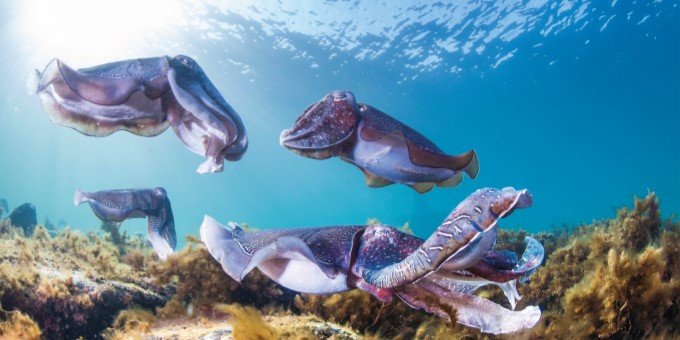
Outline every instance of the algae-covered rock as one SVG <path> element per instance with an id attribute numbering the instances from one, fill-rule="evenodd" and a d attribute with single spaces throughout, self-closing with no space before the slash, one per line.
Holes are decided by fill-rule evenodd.
<path id="1" fill-rule="evenodd" d="M 67 229 L 52 238 L 44 227 L 37 226 L 33 235 L 25 238 L 21 237 L 8 226 L 0 236 L 0 302 L 4 311 L 20 311 L 36 322 L 45 338 L 94 338 L 99 336 L 103 330 L 109 327 L 120 310 L 136 306 L 152 309 L 164 305 L 169 298 L 166 290 L 149 282 L 121 262 L 115 247 L 95 236 L 88 237 Z"/>
<path id="2" fill-rule="evenodd" d="M 37 224 L 37 215 L 35 206 L 29 203 L 24 203 L 12 211 L 8 218 L 15 227 L 20 227 L 23 231 L 25 235 L 32 235 L 35 227 Z"/>

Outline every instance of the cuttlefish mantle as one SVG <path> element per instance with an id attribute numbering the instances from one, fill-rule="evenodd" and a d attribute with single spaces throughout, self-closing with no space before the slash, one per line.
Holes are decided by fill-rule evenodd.
<path id="1" fill-rule="evenodd" d="M 383 112 L 369 105 L 356 102 L 354 94 L 348 91 L 334 91 L 306 109 L 290 129 L 285 130 L 281 133 L 280 140 L 281 145 L 300 155 L 315 159 L 326 159 L 332 157 L 337 157 L 356 166 L 364 173 L 367 187 L 380 187 L 395 183 L 407 184 L 420 193 L 429 192 L 434 186 L 447 187 L 458 186 L 465 172 L 470 178 L 475 178 L 479 170 L 477 155 L 474 150 L 455 156 L 446 154 L 431 141 L 413 129 Z"/>
<path id="2" fill-rule="evenodd" d="M 175 57 L 163 57 L 125 60 L 77 70 L 70 67 L 58 59 L 53 59 L 42 72 L 36 70 L 29 80 L 29 90 L 39 95 L 44 109 L 53 123 L 69 127 L 89 136 L 102 137 L 123 129 L 137 135 L 149 137 L 158 135 L 171 126 L 178 137 L 189 149 L 208 159 L 196 170 L 201 173 L 222 171 L 224 159 L 235 161 L 241 158 L 248 146 L 246 131 L 240 117 L 226 101 L 194 60 L 186 56 L 179 55 Z"/>

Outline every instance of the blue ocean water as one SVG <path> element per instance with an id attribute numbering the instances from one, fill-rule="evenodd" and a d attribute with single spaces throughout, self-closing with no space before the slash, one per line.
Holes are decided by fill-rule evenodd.
<path id="1" fill-rule="evenodd" d="M 65 219 L 74 229 L 95 230 L 100 223 L 88 208 L 72 206 L 73 191 L 162 186 L 169 192 L 179 235 L 196 234 L 204 213 L 223 221 L 246 222 L 259 228 L 351 224 L 361 224 L 371 217 L 396 226 L 408 221 L 417 234 L 426 237 L 461 200 L 477 188 L 510 186 L 527 188 L 534 194 L 535 206 L 512 216 L 504 225 L 537 231 L 613 216 L 618 207 L 630 204 L 632 196 L 657 191 L 665 216 L 680 212 L 680 23 L 678 1 L 524 1 L 384 2 L 362 1 L 232 3 L 228 2 L 32 0 L 0 2 L 0 147 L 0 198 L 6 198 L 11 208 L 28 201 L 37 206 L 39 221 Z M 203 159 L 187 150 L 170 131 L 151 139 L 120 132 L 105 138 L 93 138 L 51 123 L 36 96 L 28 95 L 25 86 L 28 73 L 57 57 L 75 67 L 85 67 L 123 59 L 182 54 L 194 57 L 246 124 L 251 146 L 242 160 L 225 164 L 224 173 L 199 175 L 194 170 Z M 481 166 L 479 177 L 452 189 L 438 189 L 423 195 L 399 184 L 375 190 L 365 187 L 362 173 L 338 159 L 319 161 L 300 157 L 280 146 L 277 138 L 309 104 L 335 89 L 353 90 L 358 101 L 370 104 L 413 127 L 452 155 L 476 148 Z M 145 231 L 144 219 L 124 223 L 130 233 Z"/>

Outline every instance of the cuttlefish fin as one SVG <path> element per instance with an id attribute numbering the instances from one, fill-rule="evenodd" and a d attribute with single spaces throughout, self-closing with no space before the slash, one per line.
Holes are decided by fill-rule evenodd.
<path id="1" fill-rule="evenodd" d="M 364 170 L 362 170 L 365 175 L 366 185 L 369 187 L 377 188 L 378 187 L 383 187 L 392 184 L 394 184 L 394 182 L 390 180 L 380 176 L 374 174 L 368 171 Z"/>
<path id="2" fill-rule="evenodd" d="M 453 176 L 448 179 L 447 180 L 436 183 L 438 187 L 454 187 L 459 185 L 462 181 L 463 177 L 462 172 L 457 171 Z"/>
<path id="3" fill-rule="evenodd" d="M 475 150 L 471 150 L 465 153 L 458 155 L 449 155 L 441 153 L 433 152 L 422 147 L 406 138 L 410 159 L 412 163 L 420 166 L 436 168 L 445 168 L 456 171 L 464 171 L 472 179 L 477 177 L 479 170 L 479 165 L 477 155 Z"/>
<path id="4" fill-rule="evenodd" d="M 436 185 L 432 182 L 421 182 L 423 183 L 419 183 L 409 184 L 409 186 L 419 193 L 422 194 L 428 192 L 433 189 L 433 187 Z"/>
<path id="5" fill-rule="evenodd" d="M 428 139 L 416 131 L 379 110 L 367 105 L 361 104 L 361 110 L 363 117 L 363 122 L 359 137 L 366 141 L 376 141 L 398 133 L 405 142 L 408 149 L 410 161 L 414 164 L 422 167 L 439 168 L 445 168 L 456 171 L 462 171 L 467 173 L 469 177 L 474 179 L 477 175 L 479 170 L 479 166 L 477 156 L 475 150 L 471 150 L 465 153 L 458 155 L 447 155 Z"/>

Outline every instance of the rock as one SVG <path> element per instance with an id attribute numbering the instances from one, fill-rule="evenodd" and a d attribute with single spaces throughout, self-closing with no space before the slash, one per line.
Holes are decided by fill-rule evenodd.
<path id="1" fill-rule="evenodd" d="M 232 332 L 234 331 L 230 328 L 225 328 L 227 329 L 222 329 L 210 332 L 201 336 L 198 340 L 220 340 L 233 339 Z"/>
<path id="2" fill-rule="evenodd" d="M 54 287 L 59 286 L 58 282 L 66 282 L 63 289 L 53 288 L 52 290 L 42 288 L 38 289 L 15 307 L 20 310 L 24 311 L 37 322 L 46 338 L 61 338 L 74 339 L 80 337 L 88 339 L 99 337 L 104 330 L 111 325 L 120 311 L 134 307 L 152 310 L 165 304 L 168 298 L 163 292 L 145 288 L 136 284 L 111 280 L 92 280 L 85 277 L 80 272 L 64 273 L 52 268 L 41 268 L 41 276 L 43 280 L 54 280 L 48 282 L 55 282 Z"/>
<path id="3" fill-rule="evenodd" d="M 23 228 L 24 235 L 28 236 L 32 235 L 36 225 L 37 225 L 37 217 L 36 210 L 35 206 L 29 203 L 25 203 L 14 209 L 10 215 L 9 214 L 9 219 L 13 226 Z"/>
<path id="4" fill-rule="evenodd" d="M 359 335 L 350 330 L 346 329 L 334 324 L 326 322 L 316 321 L 311 321 L 306 325 L 310 328 L 313 335 L 319 338 L 326 339 L 353 340 L 359 339 Z"/>

